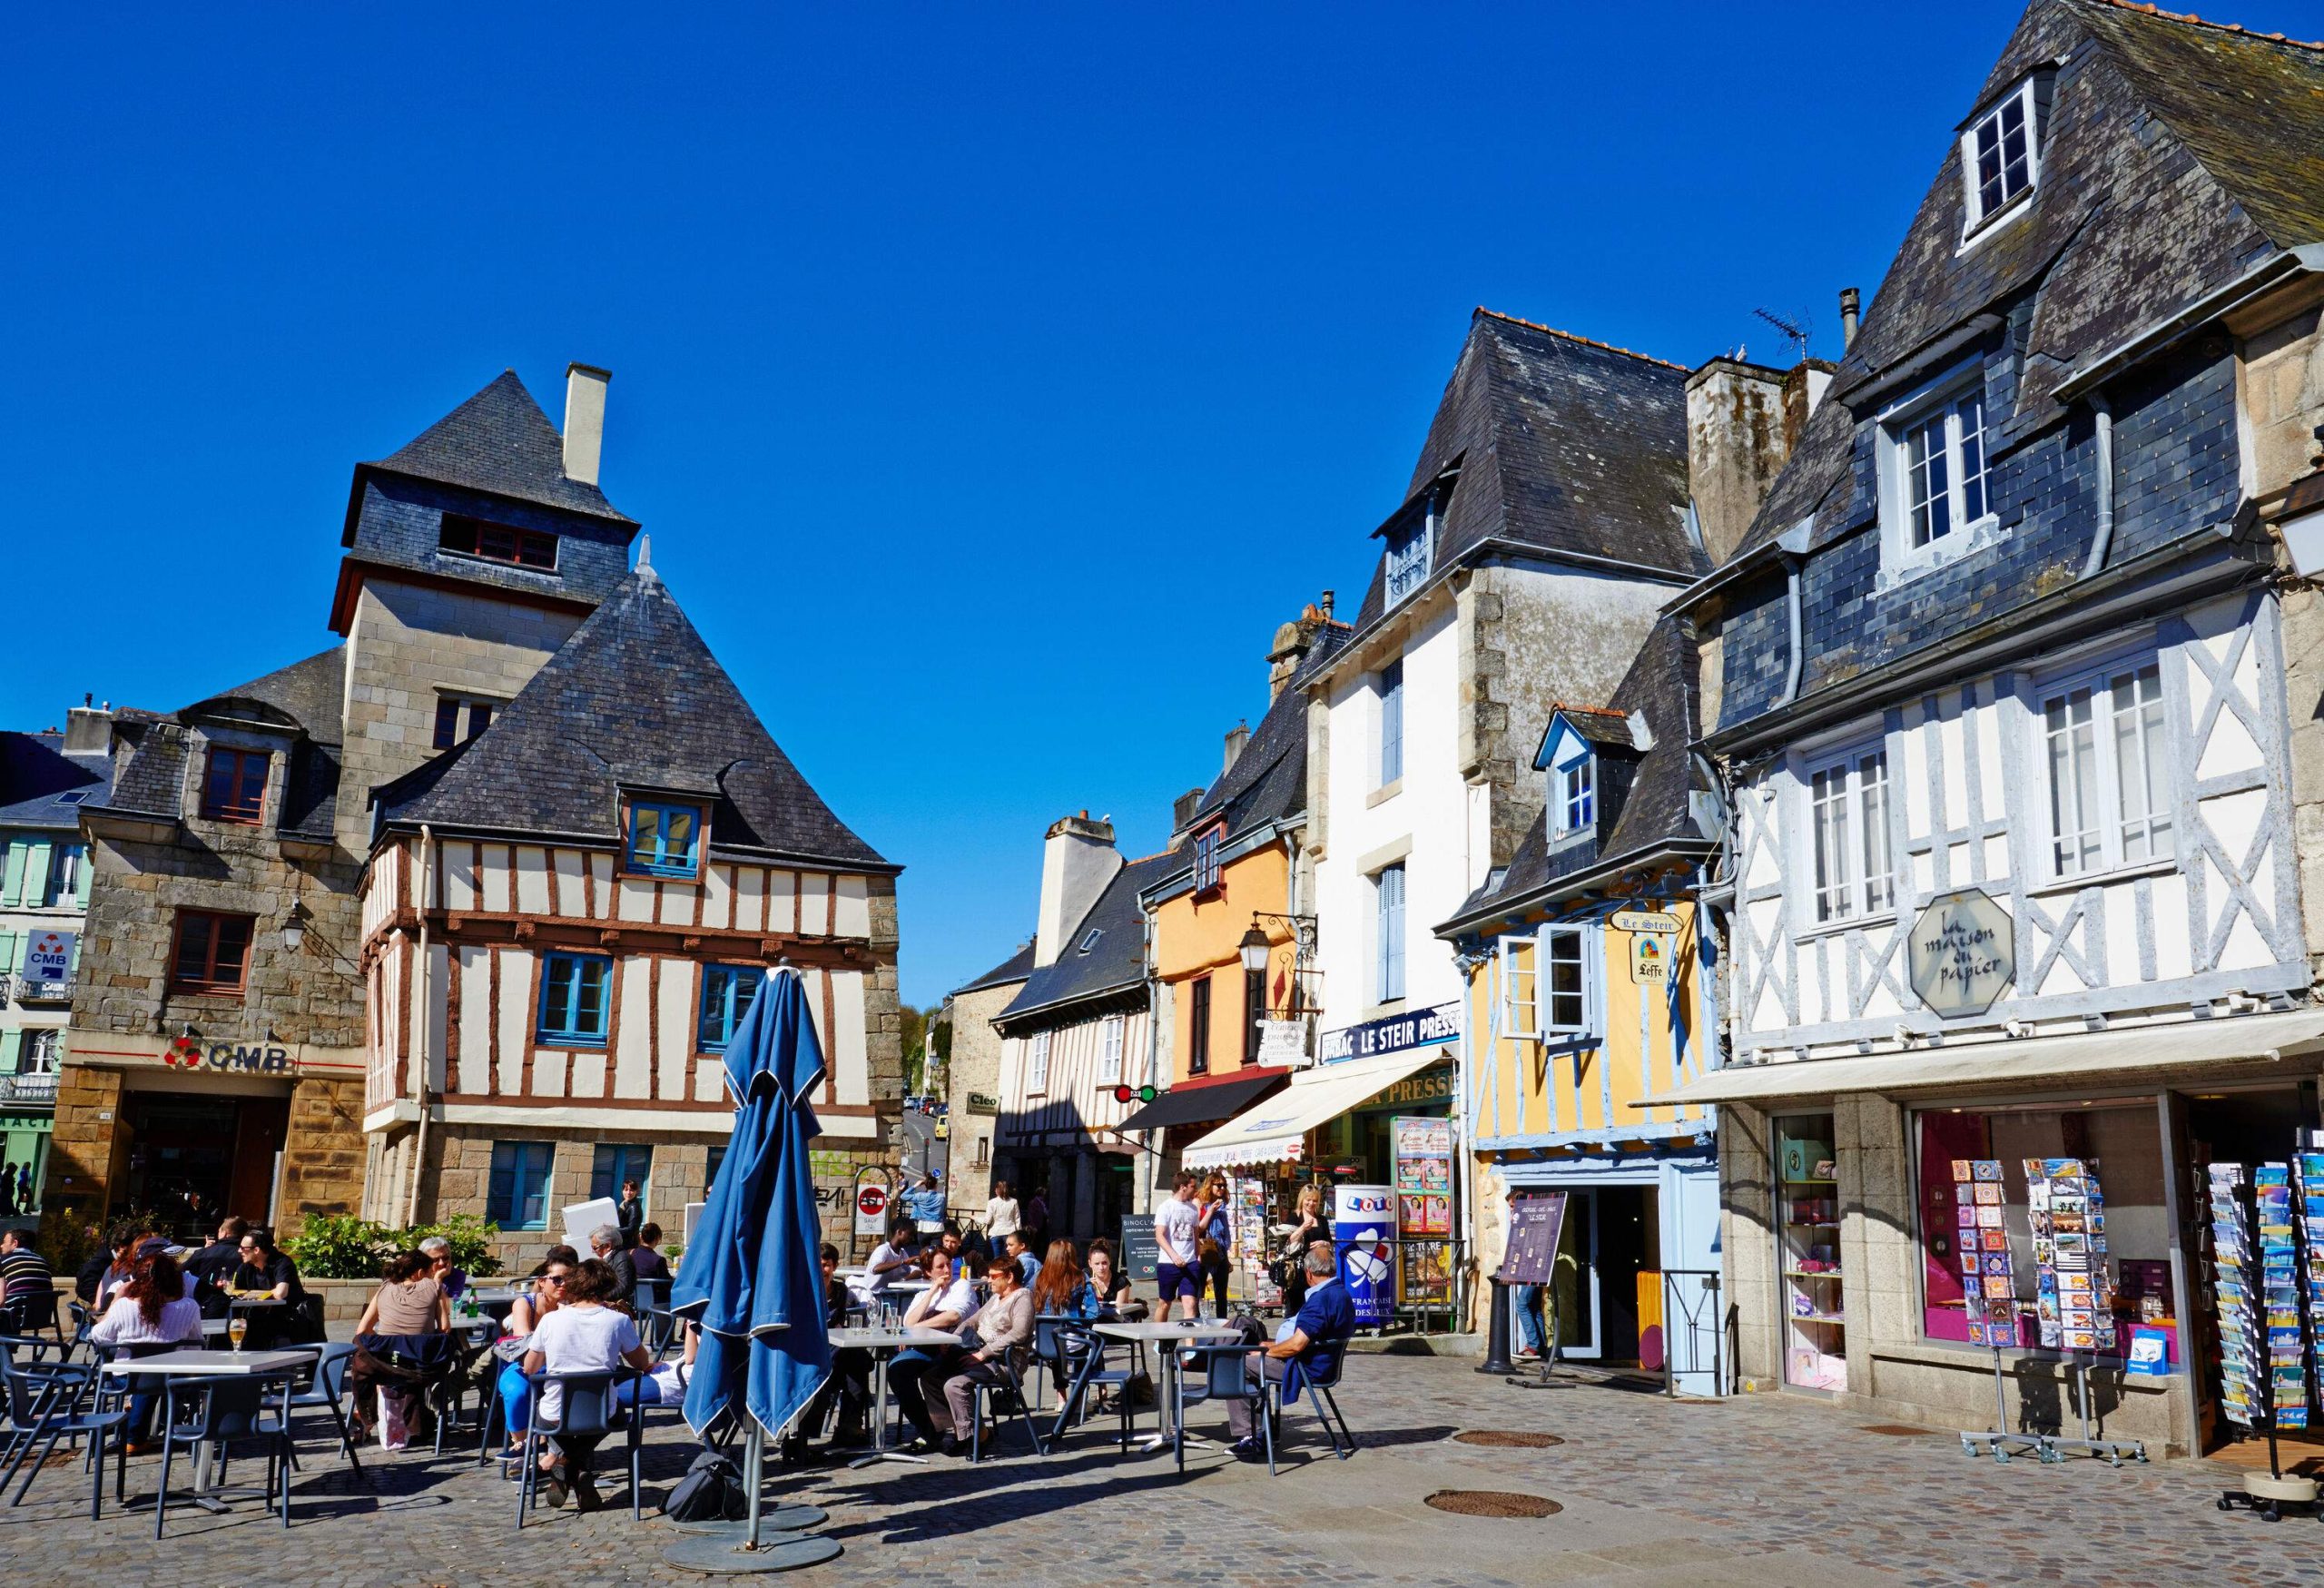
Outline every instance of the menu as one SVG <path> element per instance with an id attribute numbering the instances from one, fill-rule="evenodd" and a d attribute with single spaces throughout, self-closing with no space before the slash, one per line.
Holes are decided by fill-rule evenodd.
<path id="1" fill-rule="evenodd" d="M 2216 1162 L 2209 1166 L 2209 1195 L 2216 1292 L 2216 1308 L 2221 1348 L 2221 1407 L 2229 1420 L 2248 1427 L 2256 1423 L 2263 1347 L 2257 1292 L 2258 1276 L 2250 1219 L 2245 1204 L 2246 1174 L 2241 1164 Z"/>
<path id="2" fill-rule="evenodd" d="M 2012 1254 L 2004 1219 L 2003 1167 L 2001 1160 L 1952 1159 L 1965 1312 L 1971 1343 L 1999 1347 L 2018 1346 L 2017 1307 Z"/>
<path id="3" fill-rule="evenodd" d="M 2112 1351 L 2117 1344 L 2112 1303 L 2107 1277 L 2105 1214 L 2097 1177 L 2081 1159 L 2058 1158 L 2024 1159 L 2034 1257 L 2037 1267 L 2036 1302 L 2038 1341 L 2043 1346 L 2068 1351 Z"/>

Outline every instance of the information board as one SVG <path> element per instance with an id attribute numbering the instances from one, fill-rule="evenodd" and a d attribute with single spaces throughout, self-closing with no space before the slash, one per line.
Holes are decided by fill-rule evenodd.
<path id="1" fill-rule="evenodd" d="M 1135 1285 L 1151 1285 L 1157 1280 L 1159 1248 L 1152 1216 L 1133 1214 L 1124 1221 L 1120 1247 L 1121 1272 Z"/>
<path id="2" fill-rule="evenodd" d="M 1561 1236 L 1567 1193 L 1561 1191 L 1516 1191 L 1511 1195 L 1509 1238 L 1502 1264 L 1493 1277 L 1502 1283 L 1541 1285 L 1553 1284 L 1555 1260 Z"/>

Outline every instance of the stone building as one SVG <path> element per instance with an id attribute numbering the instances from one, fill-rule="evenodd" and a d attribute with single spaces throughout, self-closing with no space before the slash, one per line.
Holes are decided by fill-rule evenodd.
<path id="1" fill-rule="evenodd" d="M 1002 1040 L 992 1021 L 1015 997 L 1033 968 L 1034 943 L 1029 940 L 1005 961 L 948 995 L 947 1005 L 953 1035 L 945 1073 L 949 1148 L 944 1189 L 950 1216 L 963 1219 L 980 1213 L 991 1195 L 1000 1101 Z"/>

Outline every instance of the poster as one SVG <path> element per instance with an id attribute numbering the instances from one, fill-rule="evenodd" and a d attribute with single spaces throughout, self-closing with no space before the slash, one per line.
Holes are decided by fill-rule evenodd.
<path id="1" fill-rule="evenodd" d="M 1556 1257 L 1561 1238 L 1566 1193 L 1561 1191 L 1513 1191 L 1509 1198 L 1509 1235 L 1502 1266 L 1492 1277 L 1503 1284 L 1545 1285 L 1554 1283 Z"/>
<path id="2" fill-rule="evenodd" d="M 1334 1189 L 1334 1230 L 1340 1276 L 1354 1309 L 1358 1326 L 1377 1328 L 1391 1320 L 1395 1298 L 1396 1233 L 1392 1187 L 1341 1184 Z"/>
<path id="3" fill-rule="evenodd" d="M 1390 1121 L 1394 1149 L 1398 1231 L 1404 1238 L 1449 1237 L 1452 1229 L 1451 1194 L 1452 1142 L 1449 1119 L 1442 1117 L 1396 1117 Z"/>

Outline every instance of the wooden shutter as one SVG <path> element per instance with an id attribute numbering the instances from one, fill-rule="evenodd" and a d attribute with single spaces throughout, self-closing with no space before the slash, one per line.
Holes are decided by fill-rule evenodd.
<path id="1" fill-rule="evenodd" d="M 0 907 L 16 908 L 23 904 L 24 882 L 29 844 L 23 841 L 15 841 L 7 845 L 4 868 L 0 868 Z"/>

